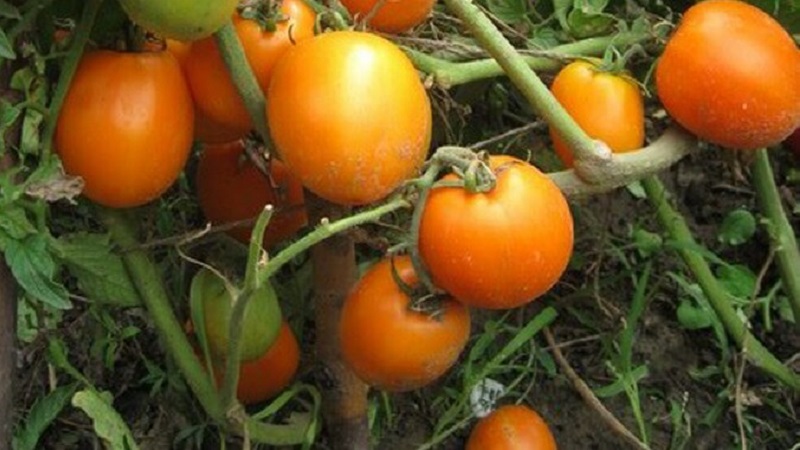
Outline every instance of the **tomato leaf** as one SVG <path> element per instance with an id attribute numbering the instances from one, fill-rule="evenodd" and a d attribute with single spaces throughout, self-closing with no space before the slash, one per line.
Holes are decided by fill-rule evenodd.
<path id="1" fill-rule="evenodd" d="M 756 231 L 756 219 L 750 212 L 744 209 L 738 209 L 728 214 L 723 221 L 721 227 L 718 237 L 719 241 L 733 246 L 737 246 L 747 242 L 752 238 Z"/>
<path id="2" fill-rule="evenodd" d="M 64 286 L 53 279 L 56 271 L 56 264 L 48 250 L 46 240 L 42 235 L 31 235 L 22 240 L 10 240 L 6 248 L 6 261 L 19 285 L 31 296 L 57 309 L 71 309 L 72 305 L 70 301 L 68 292 Z"/>
<path id="3" fill-rule="evenodd" d="M 36 233 L 36 229 L 28 218 L 25 209 L 16 204 L 11 203 L 9 204 L 0 205 L 0 237 L 0 248 L 3 248 L 8 241 L 6 240 L 21 240 L 28 236 Z"/>
<path id="4" fill-rule="evenodd" d="M 757 278 L 756 274 L 751 271 L 747 266 L 739 265 L 726 264 L 719 267 L 715 272 L 720 282 L 729 294 L 739 299 L 749 299 L 753 294 L 756 288 Z"/>
<path id="5" fill-rule="evenodd" d="M 14 52 L 13 45 L 8 38 L 5 32 L 0 28 L 0 58 L 12 60 L 16 59 L 16 53 Z"/>
<path id="6" fill-rule="evenodd" d="M 21 426 L 14 435 L 13 448 L 17 450 L 34 450 L 38 448 L 37 444 L 42 435 L 68 404 L 70 399 L 73 395 L 77 388 L 77 382 L 69 385 L 60 386 L 45 396 L 38 399 L 31 409 Z"/>
<path id="7" fill-rule="evenodd" d="M 22 18 L 21 14 L 17 8 L 4 0 L 0 0 L 0 17 L 18 20 Z"/>
<path id="8" fill-rule="evenodd" d="M 107 392 L 100 393 L 92 389 L 86 389 L 75 394 L 72 399 L 72 404 L 81 410 L 92 419 L 95 433 L 108 444 L 106 448 L 113 450 L 136 450 L 138 447 L 130 430 L 121 416 L 112 406 L 113 396 Z"/>
<path id="9" fill-rule="evenodd" d="M 685 299 L 679 305 L 676 312 L 678 321 L 683 328 L 690 330 L 696 330 L 708 328 L 712 325 L 712 319 L 709 311 L 705 311 L 703 308 L 695 306 L 692 301 Z"/>
<path id="10" fill-rule="evenodd" d="M 128 275 L 121 257 L 111 251 L 111 243 L 108 235 L 98 234 L 79 233 L 72 235 L 64 236 L 53 242 L 57 256 L 76 279 L 80 289 L 86 296 L 95 301 L 122 307 L 132 307 L 140 304 L 139 296 Z"/>
<path id="11" fill-rule="evenodd" d="M 797 34 L 800 30 L 800 4 L 795 0 L 748 0 L 749 3 L 754 5 L 771 15 L 783 25 L 790 34 Z"/>
<path id="12" fill-rule="evenodd" d="M 525 17 L 528 12 L 528 2 L 525 0 L 488 0 L 486 4 L 490 12 L 499 19 L 507 23 L 518 23 L 524 21 Z"/>

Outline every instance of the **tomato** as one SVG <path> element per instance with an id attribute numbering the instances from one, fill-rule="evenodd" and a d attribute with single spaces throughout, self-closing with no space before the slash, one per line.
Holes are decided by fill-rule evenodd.
<path id="1" fill-rule="evenodd" d="M 390 33 L 402 33 L 423 22 L 431 13 L 437 0 L 387 0 L 369 21 L 369 26 L 375 30 Z M 351 14 L 365 17 L 373 9 L 379 0 L 340 0 Z"/>
<path id="2" fill-rule="evenodd" d="M 84 194 L 93 201 L 109 207 L 130 207 L 142 205 L 158 197 L 172 185 L 183 169 L 191 149 L 194 117 L 191 97 L 178 63 L 169 52 L 126 53 L 106 51 L 92 51 L 83 56 L 66 97 L 58 120 L 54 143 L 66 172 L 83 178 L 85 182 Z"/>
<path id="3" fill-rule="evenodd" d="M 562 69 L 555 78 L 551 89 L 555 97 L 583 130 L 592 138 L 602 140 L 615 152 L 628 152 L 641 148 L 644 142 L 644 107 L 642 95 L 635 82 L 622 76 L 602 71 L 593 63 L 586 61 L 575 61 Z M 567 167 L 572 167 L 574 159 L 571 151 L 552 127 L 550 133 L 556 152 Z"/>
<path id="4" fill-rule="evenodd" d="M 200 205 L 207 219 L 215 224 L 221 224 L 256 218 L 267 204 L 272 204 L 276 209 L 265 233 L 264 246 L 268 247 L 293 235 L 307 223 L 307 217 L 303 203 L 303 189 L 301 184 L 288 172 L 280 161 L 272 159 L 270 163 L 270 180 L 244 155 L 244 145 L 242 140 L 228 144 L 206 147 L 200 157 L 196 177 L 197 191 Z M 250 241 L 252 226 L 233 228 L 227 232 L 232 236 L 245 244 Z"/>
<path id="5" fill-rule="evenodd" d="M 177 59 L 182 68 L 185 67 L 186 61 L 188 60 L 188 56 L 191 49 L 191 43 L 187 42 L 180 41 L 172 39 L 166 39 L 166 47 L 169 52 Z"/>
<path id="6" fill-rule="evenodd" d="M 352 31 L 338 31 L 324 34 L 298 44 L 285 55 L 275 69 L 268 94 L 267 114 L 272 137 L 282 159 L 308 189 L 321 197 L 338 204 L 357 205 L 374 202 L 386 196 L 418 172 L 425 159 L 431 139 L 431 107 L 426 91 L 414 67 L 406 55 L 390 41 L 372 34 Z"/>
<path id="7" fill-rule="evenodd" d="M 800 53 L 790 35 L 771 17 L 754 6 L 735 0 L 706 0 L 689 8 L 668 42 L 656 70 L 656 84 L 659 97 L 667 111 L 678 123 L 701 138 L 719 145 L 735 149 L 754 149 L 772 145 L 781 141 L 800 125 Z"/>
<path id="8" fill-rule="evenodd" d="M 469 311 L 461 304 L 449 298 L 443 300 L 441 313 L 433 317 L 430 313 L 412 310 L 410 297 L 400 289 L 393 277 L 391 259 L 387 258 L 379 262 L 367 271 L 345 300 L 340 323 L 340 337 L 343 358 L 358 376 L 367 383 L 382 390 L 398 392 L 417 389 L 436 380 L 454 364 L 469 338 L 470 326 Z M 409 257 L 394 257 L 394 266 L 399 277 L 410 287 L 415 287 L 418 282 Z"/>
<path id="9" fill-rule="evenodd" d="M 238 0 L 220 0 L 208 1 L 186 0 L 120 0 L 120 4 L 132 20 L 144 28 L 169 38 L 187 41 L 193 41 L 210 35 L 222 27 L 235 10 L 238 4 Z"/>
<path id="10" fill-rule="evenodd" d="M 186 64 L 187 77 L 195 99 L 197 109 L 208 121 L 226 129 L 237 138 L 243 137 L 253 126 L 245 105 L 231 78 L 214 39 L 208 38 L 194 43 Z M 262 90 L 266 93 L 274 66 L 283 53 L 298 42 L 313 37 L 315 24 L 315 12 L 302 0 L 284 0 L 281 5 L 281 11 L 288 19 L 278 23 L 275 32 L 264 31 L 259 23 L 253 20 L 244 19 L 237 15 L 233 17 L 233 23 L 249 64 Z"/>
<path id="11" fill-rule="evenodd" d="M 556 185 L 544 174 L 530 164 L 509 156 L 491 156 L 489 163 L 498 178 L 494 189 L 486 193 L 472 193 L 460 187 L 440 187 L 432 189 L 422 215 L 419 238 L 419 249 L 423 260 L 436 284 L 467 305 L 492 309 L 514 308 L 534 300 L 552 287 L 564 272 L 572 252 L 573 240 L 573 220 L 565 197 Z M 455 175 L 449 175 L 444 179 L 455 179 Z"/>
<path id="12" fill-rule="evenodd" d="M 286 388 L 295 376 L 299 365 L 300 353 L 299 345 L 295 336 L 287 322 L 283 321 L 275 341 L 264 354 L 255 360 L 241 363 L 236 395 L 239 401 L 246 405 L 253 405 L 267 400 Z M 223 381 L 224 361 L 214 361 L 215 366 L 214 370 L 217 386 L 221 387 Z M 187 333 L 194 333 L 190 320 L 187 324 Z M 196 354 L 202 360 L 202 352 L 199 347 L 195 347 Z"/>
<path id="13" fill-rule="evenodd" d="M 538 413 L 527 407 L 519 405 L 507 405 L 499 408 L 486 417 L 480 420 L 472 431 L 466 446 L 466 450 L 556 450 L 557 446 L 554 438 L 548 426 Z"/>
<path id="14" fill-rule="evenodd" d="M 200 295 L 207 341 L 210 350 L 215 356 L 223 358 L 227 354 L 229 342 L 230 319 L 233 306 L 235 292 L 230 292 L 221 278 L 204 267 L 193 278 L 191 289 L 192 297 Z M 281 313 L 276 294 L 270 283 L 263 283 L 252 295 L 247 307 L 242 325 L 241 361 L 251 361 L 261 356 L 277 338 L 281 322 Z"/>

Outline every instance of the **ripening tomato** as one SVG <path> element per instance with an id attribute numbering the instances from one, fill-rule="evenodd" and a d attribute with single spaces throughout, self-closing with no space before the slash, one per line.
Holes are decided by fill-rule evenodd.
<path id="1" fill-rule="evenodd" d="M 237 141 L 226 145 L 206 146 L 199 160 L 196 176 L 197 193 L 200 205 L 206 218 L 214 224 L 222 224 L 256 218 L 267 204 L 271 204 L 276 208 L 264 235 L 264 246 L 268 247 L 293 235 L 307 223 L 307 217 L 303 202 L 303 186 L 285 168 L 279 160 L 274 159 L 270 160 L 270 177 L 265 176 L 246 156 L 243 141 Z M 229 234 L 245 244 L 250 241 L 252 226 L 229 229 Z"/>
<path id="2" fill-rule="evenodd" d="M 368 25 L 375 30 L 390 33 L 402 33 L 423 22 L 431 13 L 437 0 L 387 0 L 369 21 Z M 364 17 L 371 12 L 379 0 L 340 0 L 351 14 Z"/>
<path id="3" fill-rule="evenodd" d="M 87 53 L 83 56 L 63 104 L 58 120 L 54 143 L 66 172 L 71 175 L 81 176 L 85 180 L 84 194 L 90 199 L 102 205 L 113 207 L 130 207 L 142 205 L 156 198 L 169 188 L 182 171 L 191 149 L 194 116 L 191 96 L 178 63 L 170 52 L 125 53 L 99 50 Z"/>
<path id="4" fill-rule="evenodd" d="M 592 138 L 601 140 L 607 144 L 613 152 L 623 153 L 639 149 L 644 144 L 644 105 L 642 96 L 637 84 L 628 78 L 603 71 L 591 62 L 580 60 L 565 66 L 557 75 L 551 87 L 552 92 L 555 97 L 583 130 Z M 572 167 L 574 160 L 572 152 L 551 126 L 550 134 L 556 152 L 567 167 Z"/>
<path id="5" fill-rule="evenodd" d="M 223 127 L 238 138 L 243 137 L 253 126 L 245 105 L 232 80 L 214 39 L 209 38 L 193 43 L 186 65 L 187 77 L 199 112 L 212 123 Z M 314 11 L 301 0 L 282 0 L 280 11 L 288 18 L 278 23 L 274 32 L 265 31 L 257 21 L 243 18 L 237 14 L 233 18 L 233 23 L 249 64 L 262 90 L 267 91 L 275 64 L 283 54 L 297 42 L 313 37 L 316 17 Z"/>
<path id="6" fill-rule="evenodd" d="M 239 294 L 234 287 L 228 286 L 218 275 L 207 268 L 203 268 L 193 278 L 191 288 L 191 296 L 199 295 L 201 299 L 199 304 L 202 310 L 208 347 L 215 356 L 223 359 L 228 352 L 231 314 L 234 306 L 234 296 Z M 269 282 L 264 282 L 253 294 L 247 305 L 242 326 L 240 354 L 242 361 L 251 361 L 260 357 L 277 339 L 282 319 L 281 312 L 274 289 Z"/>
<path id="7" fill-rule="evenodd" d="M 558 187 L 544 174 L 530 164 L 509 156 L 491 156 L 489 162 L 496 175 L 497 181 L 493 190 L 485 193 L 472 193 L 461 187 L 437 187 L 431 191 L 422 216 L 419 238 L 419 249 L 423 260 L 436 284 L 462 302 L 471 306 L 493 309 L 513 308 L 534 300 L 552 287 L 564 272 L 572 252 L 573 240 L 573 221 L 567 201 Z M 444 179 L 455 179 L 455 175 L 449 175 Z"/>
<path id="8" fill-rule="evenodd" d="M 800 52 L 790 35 L 773 18 L 754 6 L 735 0 L 706 0 L 689 8 L 668 42 L 656 69 L 656 84 L 659 97 L 667 111 L 678 123 L 701 138 L 722 146 L 734 149 L 755 149 L 779 143 L 800 125 Z"/>
<path id="9" fill-rule="evenodd" d="M 340 31 L 322 34 L 299 44 L 286 53 L 276 67 L 268 93 L 267 114 L 273 139 L 281 158 L 306 187 L 322 198 L 338 204 L 359 205 L 374 202 L 386 196 L 419 171 L 426 157 L 431 137 L 431 107 L 426 91 L 414 67 L 406 55 L 392 42 L 373 34 L 351 31 Z"/>
<path id="10" fill-rule="evenodd" d="M 343 358 L 360 379 L 379 389 L 396 392 L 417 389 L 432 382 L 443 374 L 454 364 L 469 338 L 470 326 L 469 312 L 464 306 L 450 298 L 442 299 L 441 310 L 436 314 L 412 310 L 412 300 L 398 285 L 393 276 L 392 265 L 400 279 L 412 288 L 417 287 L 418 281 L 408 256 L 384 259 L 368 270 L 358 282 L 346 299 L 343 307 L 340 325 L 340 337 Z"/>
<path id="11" fill-rule="evenodd" d="M 166 39 L 166 48 L 178 61 L 182 68 L 185 67 L 186 61 L 188 60 L 188 56 L 191 49 L 191 43 L 172 39 Z"/>
<path id="12" fill-rule="evenodd" d="M 120 0 L 120 4 L 132 20 L 142 27 L 165 37 L 186 41 L 192 41 L 208 36 L 217 31 L 234 12 L 238 4 L 238 0 L 220 0 L 208 1 L 186 0 Z"/>
<path id="13" fill-rule="evenodd" d="M 556 450 L 557 446 L 554 438 L 548 426 L 538 413 L 527 407 L 520 405 L 507 405 L 499 408 L 486 417 L 480 420 L 470 434 L 465 450 Z"/>

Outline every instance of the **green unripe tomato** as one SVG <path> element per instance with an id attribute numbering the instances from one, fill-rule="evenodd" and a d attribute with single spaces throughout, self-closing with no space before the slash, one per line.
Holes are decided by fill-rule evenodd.
<path id="1" fill-rule="evenodd" d="M 121 5 L 131 19 L 139 25 L 164 37 L 185 41 L 193 41 L 209 36 L 218 30 L 232 17 L 238 4 L 238 0 L 120 0 Z"/>
<path id="2" fill-rule="evenodd" d="M 210 270 L 201 269 L 192 281 L 192 295 L 200 295 L 207 343 L 211 352 L 222 358 L 228 353 L 230 320 L 234 304 L 234 294 L 227 289 L 224 281 Z M 263 355 L 276 339 L 280 329 L 282 316 L 276 293 L 270 283 L 263 283 L 252 295 L 244 315 L 240 352 L 242 362 L 253 360 Z"/>

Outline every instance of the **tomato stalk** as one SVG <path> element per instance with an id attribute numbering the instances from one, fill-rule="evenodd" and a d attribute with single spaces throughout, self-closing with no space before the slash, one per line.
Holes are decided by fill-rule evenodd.
<path id="1" fill-rule="evenodd" d="M 262 423 L 240 412 L 233 417 L 229 418 L 212 383 L 210 375 L 205 371 L 195 353 L 173 311 L 158 268 L 150 260 L 137 241 L 134 221 L 121 210 L 99 209 L 99 216 L 109 231 L 114 242 L 124 250 L 123 259 L 129 275 L 153 321 L 157 331 L 168 353 L 173 357 L 180 372 L 206 412 L 215 422 L 227 426 L 240 435 L 248 434 L 253 441 L 274 445 L 296 445 L 304 442 L 307 430 L 306 423 L 283 425 L 277 425 Z"/>
<path id="2" fill-rule="evenodd" d="M 766 224 L 772 245 L 775 250 L 784 290 L 788 296 L 795 320 L 795 325 L 800 327 L 800 250 L 792 226 L 787 217 L 775 182 L 767 150 L 762 148 L 756 151 L 756 156 L 753 168 L 753 181 L 761 211 L 767 220 Z"/>
<path id="3" fill-rule="evenodd" d="M 271 142 L 271 138 L 266 116 L 266 99 L 248 63 L 241 43 L 231 21 L 228 21 L 214 36 L 223 59 L 228 69 L 235 86 L 243 100 L 254 126 L 265 144 L 269 147 Z"/>
<path id="4" fill-rule="evenodd" d="M 88 0 L 85 5 L 70 44 L 70 48 L 64 61 L 59 79 L 52 96 L 49 112 L 42 139 L 42 160 L 47 159 L 52 152 L 53 140 L 59 115 L 68 91 L 82 56 L 84 48 L 89 39 L 98 12 L 104 0 Z"/>
<path id="5" fill-rule="evenodd" d="M 612 153 L 607 144 L 589 137 L 559 103 L 538 76 L 484 13 L 471 0 L 444 0 L 447 7 L 455 13 L 483 47 L 498 63 L 532 106 L 551 126 L 555 128 L 576 156 L 576 173 L 582 178 L 590 183 L 601 182 L 605 171 L 611 160 Z"/>
<path id="6" fill-rule="evenodd" d="M 657 177 L 651 176 L 641 180 L 651 205 L 655 208 L 662 226 L 676 243 L 676 249 L 694 276 L 729 335 L 731 335 L 751 362 L 778 381 L 800 393 L 800 375 L 796 374 L 779 360 L 748 330 L 729 301 L 727 293 L 713 273 L 703 255 L 696 250 L 698 246 L 683 216 L 671 206 L 666 189 Z"/>
<path id="7" fill-rule="evenodd" d="M 565 61 L 576 57 L 597 56 L 602 56 L 610 46 L 625 47 L 643 43 L 654 38 L 653 33 L 629 31 L 612 36 L 595 37 L 554 47 L 534 55 L 521 55 L 522 60 L 534 71 L 547 72 L 555 72 L 564 65 Z M 494 58 L 489 58 L 465 62 L 454 62 L 434 57 L 407 47 L 402 47 L 417 68 L 432 77 L 435 83 L 445 89 L 455 86 L 485 79 L 505 75 L 503 69 Z"/>

